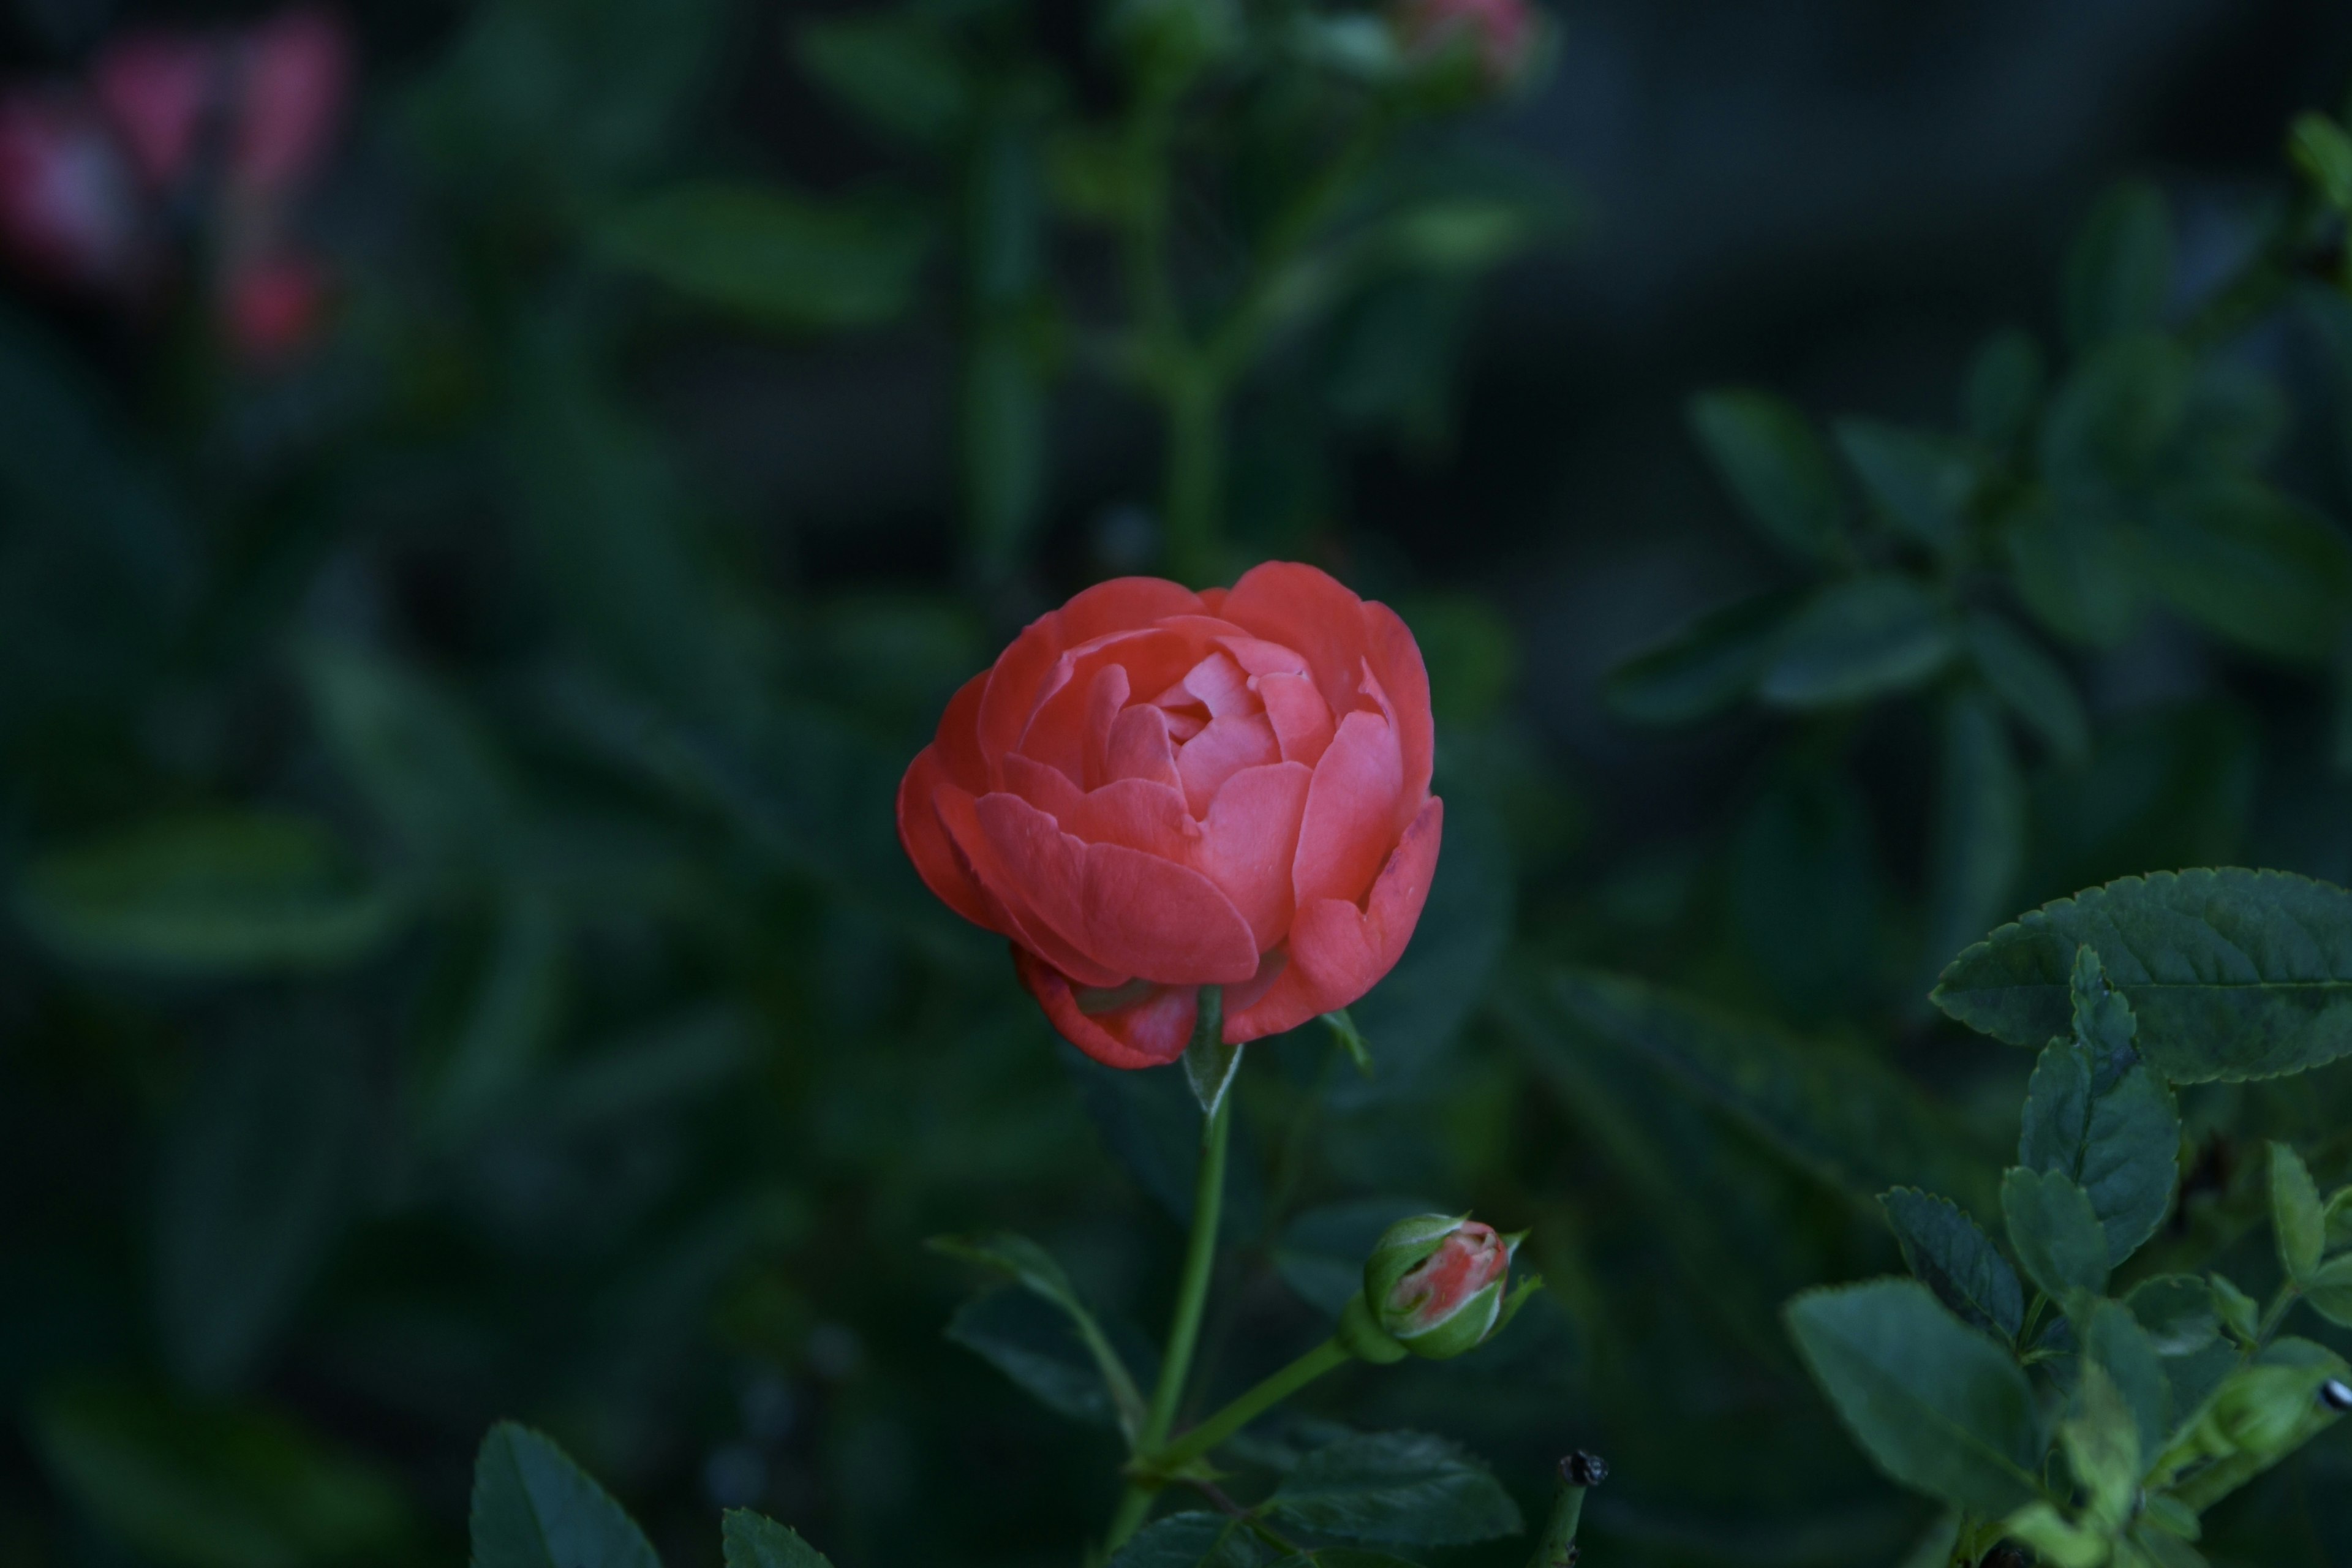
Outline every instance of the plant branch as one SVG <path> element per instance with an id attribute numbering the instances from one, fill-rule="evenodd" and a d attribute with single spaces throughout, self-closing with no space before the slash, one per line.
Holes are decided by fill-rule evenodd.
<path id="1" fill-rule="evenodd" d="M 1261 1415 L 1326 1373 L 1354 1359 L 1334 1338 L 1322 1342 L 1239 1396 L 1171 1444 L 1162 1447 L 1147 1447 L 1136 1458 L 1129 1468 L 1164 1479 L 1202 1457 Z"/>

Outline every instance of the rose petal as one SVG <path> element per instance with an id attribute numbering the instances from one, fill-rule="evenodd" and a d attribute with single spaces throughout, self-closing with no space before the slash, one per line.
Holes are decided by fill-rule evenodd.
<path id="1" fill-rule="evenodd" d="M 1262 709 L 1250 688 L 1250 678 L 1231 656 L 1221 651 L 1203 658 L 1186 673 L 1180 683 L 1181 689 L 1202 704 L 1213 718 L 1249 715 Z"/>
<path id="2" fill-rule="evenodd" d="M 1325 573 L 1301 563 L 1275 562 L 1257 566 L 1241 579 L 1223 605 L 1223 616 L 1255 635 L 1302 655 L 1331 713 L 1342 716 L 1360 706 L 1360 672 L 1370 641 L 1362 601 Z"/>
<path id="3" fill-rule="evenodd" d="M 984 671 L 966 682 L 950 700 L 942 715 L 933 743 L 947 776 L 961 787 L 975 794 L 985 793 L 992 784 L 987 758 L 980 744 L 979 726 L 982 705 L 988 687 L 989 672 Z"/>
<path id="4" fill-rule="evenodd" d="M 1017 945 L 1012 949 L 1017 975 L 1060 1035 L 1073 1046 L 1108 1066 L 1128 1070 L 1164 1065 L 1179 1058 L 1189 1044 L 1198 1016 L 1196 987 L 1155 987 L 1129 1005 L 1092 1014 L 1083 1011 L 1067 979 Z"/>
<path id="5" fill-rule="evenodd" d="M 1216 795 L 1199 829 L 1199 843 L 1191 851 L 1190 863 L 1216 884 L 1247 921 L 1261 952 L 1277 946 L 1287 933 L 1294 909 L 1292 872 L 1302 817 L 1314 773 L 1303 763 L 1285 762 L 1243 769 L 1232 775 Z"/>
<path id="6" fill-rule="evenodd" d="M 1086 796 L 1084 792 L 1058 769 L 1013 752 L 1001 761 L 1006 787 L 1066 827 Z"/>
<path id="7" fill-rule="evenodd" d="M 1045 693 L 1042 686 L 1065 650 L 1115 632 L 1143 628 L 1167 616 L 1199 613 L 1201 600 L 1180 584 L 1160 579 L 1133 577 L 1111 580 L 1085 590 L 1064 605 L 1032 623 L 998 658 L 990 674 L 979 730 L 982 749 L 992 759 L 1013 749 Z"/>
<path id="8" fill-rule="evenodd" d="M 1136 704 L 1122 710 L 1111 726 L 1102 772 L 1106 784 L 1129 779 L 1147 781 L 1181 791 L 1174 742 L 1166 711 L 1148 704 Z"/>
<path id="9" fill-rule="evenodd" d="M 1247 675 L 1256 677 L 1276 674 L 1307 674 L 1310 670 L 1305 658 L 1296 650 L 1280 644 L 1255 637 L 1242 636 L 1222 638 L 1219 645 L 1234 658 Z"/>
<path id="10" fill-rule="evenodd" d="M 1370 646 L 1367 660 L 1370 672 L 1390 698 L 1391 714 L 1397 723 L 1403 770 L 1404 795 L 1417 801 L 1428 789 L 1433 764 L 1433 727 L 1428 675 L 1423 658 L 1411 633 L 1395 612 L 1384 604 L 1370 601 L 1364 607 Z"/>
<path id="11" fill-rule="evenodd" d="M 1196 816 L 1204 816 L 1226 781 L 1242 769 L 1281 762 L 1280 751 L 1270 724 L 1262 715 L 1217 718 L 1177 751 L 1177 764 L 1189 806 Z"/>
<path id="12" fill-rule="evenodd" d="M 1258 952 L 1247 924 L 1223 893 L 1206 877 L 1168 860 L 1117 844 L 1091 844 L 1060 830 L 1054 821 L 1015 795 L 993 793 L 977 802 L 977 817 L 1002 867 L 1016 867 L 1027 903 L 1045 924 L 1102 969 L 1170 984 L 1224 984 L 1248 979 L 1258 970 Z M 994 890 L 987 867 L 976 865 L 982 882 Z M 962 840 L 956 819 L 949 817 L 950 831 Z"/>
<path id="13" fill-rule="evenodd" d="M 903 777 L 896 802 L 897 823 L 902 846 L 927 887 L 956 913 L 976 925 L 1005 934 L 986 895 L 955 849 L 933 804 L 937 790 L 948 781 L 935 744 L 919 752 Z"/>
<path id="14" fill-rule="evenodd" d="M 1278 672 L 1255 677 L 1254 683 L 1285 760 L 1315 765 L 1328 748 L 1335 731 L 1331 711 L 1309 675 Z"/>
<path id="15" fill-rule="evenodd" d="M 1423 907 L 1437 859 L 1442 836 L 1443 803 L 1433 797 L 1420 810 L 1381 872 L 1363 907 L 1334 898 L 1300 905 L 1293 922 L 1290 944 L 1292 965 L 1311 984 L 1320 1013 L 1349 1005 L 1371 989 L 1393 966 L 1409 942 Z"/>
<path id="16" fill-rule="evenodd" d="M 1087 760 L 1098 757 L 1110 719 L 1136 690 L 1157 691 L 1176 681 L 1201 656 L 1201 641 L 1174 629 L 1148 627 L 1114 634 L 1064 652 L 1040 686 L 1041 696 L 1014 749 L 1061 768 L 1082 785 L 1088 784 Z M 1107 672 L 1119 670 L 1116 686 Z M 1116 689 L 1117 702 L 1109 701 L 1106 693 Z"/>
<path id="17" fill-rule="evenodd" d="M 1393 847 L 1394 816 L 1402 788 L 1402 766 L 1394 729 L 1380 714 L 1360 710 L 1349 713 L 1316 767 L 1306 806 L 1294 870 L 1297 903 L 1301 910 L 1320 900 L 1338 899 L 1352 904 L 1361 899 Z"/>
<path id="18" fill-rule="evenodd" d="M 981 823 L 978 799 L 950 784 L 938 788 L 934 797 L 937 814 L 969 872 L 993 903 L 991 929 L 1000 930 L 1084 987 L 1115 987 L 1131 979 L 1131 972 L 1112 969 L 1079 949 L 1038 911 L 1034 896 L 1035 868 L 1025 865 L 1009 866 Z M 980 798 L 1019 804 L 1051 827 L 1051 820 L 1012 795 L 993 795 Z"/>
<path id="19" fill-rule="evenodd" d="M 1121 780 L 1084 795 L 1059 824 L 1065 831 L 1090 843 L 1117 844 L 1181 864 L 1192 864 L 1204 834 L 1202 825 L 1191 816 L 1181 791 L 1170 784 L 1138 779 Z"/>

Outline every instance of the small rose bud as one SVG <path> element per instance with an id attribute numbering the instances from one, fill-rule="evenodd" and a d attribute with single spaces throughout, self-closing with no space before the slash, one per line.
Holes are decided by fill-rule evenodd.
<path id="1" fill-rule="evenodd" d="M 1365 1263 L 1364 1313 L 1381 1333 L 1410 1353 L 1438 1360 L 1462 1354 L 1489 1339 L 1505 1319 L 1505 1291 L 1513 1256 L 1521 1237 L 1500 1236 L 1489 1226 L 1465 1218 L 1426 1215 L 1400 1222 L 1386 1232 Z"/>

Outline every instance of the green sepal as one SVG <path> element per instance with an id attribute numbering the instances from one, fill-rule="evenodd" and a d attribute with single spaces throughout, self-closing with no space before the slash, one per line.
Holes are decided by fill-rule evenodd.
<path id="1" fill-rule="evenodd" d="M 1374 1364 L 1389 1364 L 1404 1360 L 1410 1352 L 1381 1326 L 1363 1295 L 1352 1296 L 1342 1310 L 1334 1334 L 1335 1341 L 1354 1358 Z"/>

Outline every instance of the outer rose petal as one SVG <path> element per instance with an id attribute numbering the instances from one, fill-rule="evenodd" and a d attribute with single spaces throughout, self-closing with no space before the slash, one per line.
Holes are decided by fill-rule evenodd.
<path id="1" fill-rule="evenodd" d="M 1292 923 L 1289 963 L 1260 1001 L 1239 1013 L 1227 1013 L 1223 1033 L 1227 1044 L 1240 1044 L 1294 1028 L 1322 1014 L 1352 1005 L 1391 971 L 1409 942 L 1425 901 L 1442 839 L 1443 802 L 1433 797 L 1423 805 L 1375 883 L 1366 909 L 1334 899 L 1301 907 Z"/>
<path id="2" fill-rule="evenodd" d="M 1012 950 L 1017 975 L 1062 1037 L 1079 1050 L 1112 1068 L 1132 1069 L 1165 1065 L 1181 1056 L 1188 1044 L 1198 1016 L 1196 987 L 1158 987 L 1129 1005 L 1090 1015 L 1082 1010 L 1066 978 L 1017 945 Z"/>
<path id="3" fill-rule="evenodd" d="M 992 903 L 991 929 L 1001 931 L 1080 985 L 1097 988 L 1117 987 L 1131 978 L 1129 973 L 1107 968 L 1059 933 L 1035 909 L 1024 877 L 1005 864 L 980 822 L 977 800 L 951 784 L 940 788 L 934 797 L 937 813 L 960 857 Z M 1011 795 L 994 795 L 986 798 L 1012 802 Z"/>
<path id="4" fill-rule="evenodd" d="M 932 745 L 948 777 L 961 787 L 976 795 L 987 792 L 992 784 L 988 760 L 981 747 L 978 728 L 982 702 L 992 673 L 984 670 L 966 682 L 951 698 L 943 713 Z"/>
<path id="5" fill-rule="evenodd" d="M 1001 760 L 1005 787 L 1068 827 L 1086 794 L 1057 769 L 1014 752 Z"/>
<path id="6" fill-rule="evenodd" d="M 900 843 L 928 888 L 957 914 L 974 924 L 1003 934 L 988 898 L 958 855 L 934 805 L 935 792 L 946 779 L 935 746 L 927 746 L 917 755 L 901 782 L 895 805 Z"/>
<path id="7" fill-rule="evenodd" d="M 1160 579 L 1132 577 L 1111 580 L 1083 591 L 1060 608 L 1035 619 L 999 657 L 988 676 L 987 695 L 977 726 L 980 744 L 992 762 L 1016 745 L 1045 690 L 1045 683 L 1064 650 L 1118 631 L 1139 629 L 1167 616 L 1199 615 L 1202 601 L 1181 585 Z"/>
<path id="8" fill-rule="evenodd" d="M 1428 790 L 1433 765 L 1433 726 L 1429 680 L 1423 658 L 1408 628 L 1395 612 L 1382 603 L 1368 602 L 1364 608 L 1370 646 L 1367 657 L 1371 675 L 1386 693 L 1398 725 L 1405 796 L 1416 800 Z"/>
<path id="9" fill-rule="evenodd" d="M 1314 568 L 1297 563 L 1265 563 L 1245 574 L 1232 591 L 1223 607 L 1223 616 L 1253 634 L 1301 654 L 1331 712 L 1341 717 L 1359 706 L 1361 662 L 1370 648 L 1364 603 L 1338 581 Z"/>
<path id="10" fill-rule="evenodd" d="M 1292 872 L 1299 830 L 1312 780 L 1310 769 L 1299 763 L 1282 763 L 1244 769 L 1229 778 L 1210 808 L 1191 862 L 1224 892 L 1248 922 L 1260 952 L 1277 946 L 1290 926 L 1295 907 Z"/>
<path id="11" fill-rule="evenodd" d="M 1249 927 L 1223 893 L 1203 876 L 1168 860 L 1116 844 L 1091 844 L 1060 830 L 1053 820 L 1011 794 L 992 794 L 977 802 L 977 817 L 1001 868 L 1013 868 L 1025 903 L 1058 935 L 1102 969 L 1168 984 L 1232 984 L 1253 977 L 1258 968 L 1258 952 Z M 984 884 L 995 890 L 988 866 L 965 845 Z M 962 844 L 959 823 L 949 822 Z"/>
<path id="12" fill-rule="evenodd" d="M 1301 910 L 1320 900 L 1336 899 L 1353 903 L 1365 896 L 1394 841 L 1396 814 L 1402 791 L 1402 765 L 1395 732 L 1383 716 L 1360 710 L 1349 714 L 1316 768 L 1307 798 L 1294 871 L 1297 900 Z"/>

